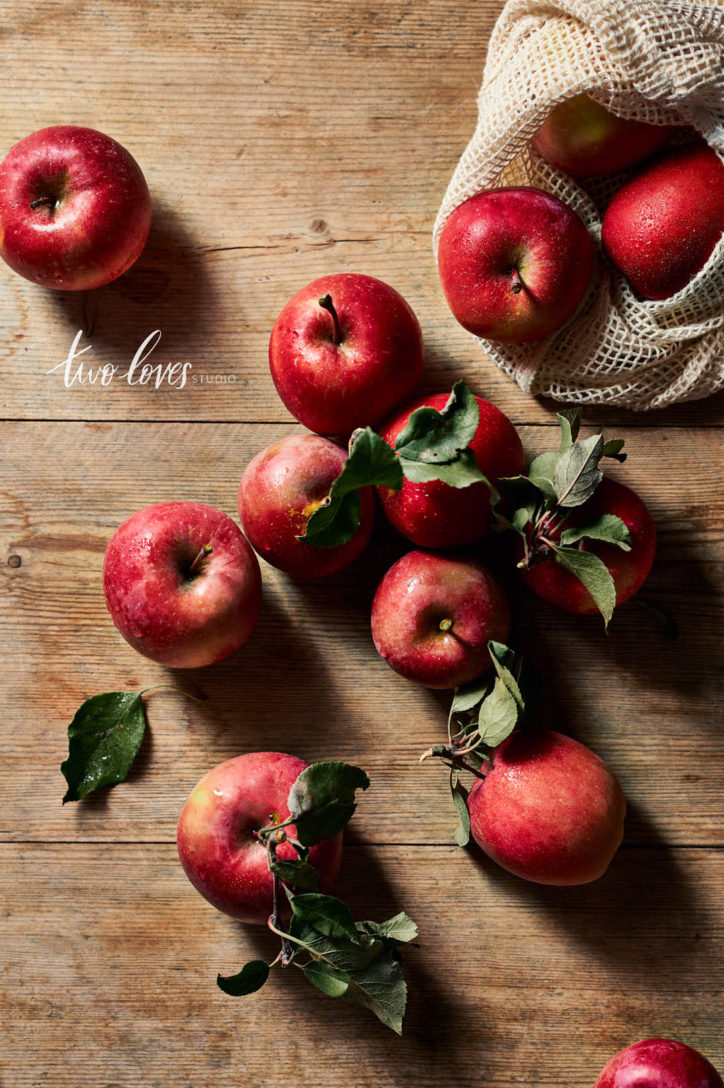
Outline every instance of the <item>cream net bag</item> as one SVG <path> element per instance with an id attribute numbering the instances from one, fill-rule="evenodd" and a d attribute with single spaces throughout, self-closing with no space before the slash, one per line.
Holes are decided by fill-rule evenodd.
<path id="1" fill-rule="evenodd" d="M 583 219 L 600 249 L 601 211 L 627 174 L 577 182 L 548 165 L 530 146 L 529 139 L 555 105 L 584 90 L 616 114 L 652 123 L 672 123 L 693 126 L 724 159 L 724 8 L 679 0 L 508 0 L 492 33 L 478 104 L 477 128 L 450 181 L 434 229 L 435 248 L 445 220 L 458 205 L 485 188 L 519 184 L 544 188 L 569 204 Z M 559 331 L 541 343 L 514 345 L 481 341 L 486 353 L 526 391 L 581 405 L 613 404 L 641 411 L 708 396 L 724 386 L 724 238 L 701 270 L 683 290 L 663 301 L 640 300 L 619 273 L 599 257 L 589 290 L 575 315 Z"/>

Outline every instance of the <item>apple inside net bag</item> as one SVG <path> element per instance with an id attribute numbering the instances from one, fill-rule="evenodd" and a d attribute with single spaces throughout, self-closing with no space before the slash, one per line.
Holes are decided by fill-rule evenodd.
<path id="1" fill-rule="evenodd" d="M 639 158 L 653 149 L 640 134 L 612 140 L 618 149 L 598 175 L 585 177 L 573 157 L 566 161 L 567 172 L 545 160 L 555 158 L 542 135 L 531 141 L 554 108 L 584 94 L 619 118 L 665 128 L 667 146 L 703 140 L 724 163 L 724 9 L 707 4 L 662 0 L 600 0 L 595 5 L 586 0 L 508 0 L 493 30 L 478 102 L 478 124 L 449 184 L 433 231 L 436 255 L 445 223 L 459 206 L 480 192 L 501 187 L 535 186 L 559 198 L 582 219 L 599 250 L 590 283 L 574 313 L 543 339 L 526 343 L 486 339 L 479 340 L 490 357 L 526 391 L 579 405 L 614 404 L 640 411 L 707 397 L 724 386 L 724 242 L 720 228 L 700 267 L 695 260 L 686 284 L 664 298 L 644 298 L 603 252 L 600 241 L 603 216 L 612 196 L 654 159 L 621 169 L 627 145 L 639 143 Z M 683 247 L 697 232 L 695 199 L 683 192 L 693 221 L 685 231 L 680 224 L 688 209 L 669 211 L 669 227 L 663 220 L 658 239 L 642 241 L 663 253 L 662 267 L 670 260 L 665 249 L 678 229 Z M 724 167 L 715 211 L 724 225 Z M 575 117 L 561 118 L 563 128 L 575 127 Z"/>

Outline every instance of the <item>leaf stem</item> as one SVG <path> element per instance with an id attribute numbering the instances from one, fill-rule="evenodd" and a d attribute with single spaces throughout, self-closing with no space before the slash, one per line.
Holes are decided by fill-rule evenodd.
<path id="1" fill-rule="evenodd" d="M 175 685 L 164 683 L 160 683 L 141 690 L 138 694 L 141 696 L 157 690 L 163 689 L 175 691 L 184 695 L 194 701 L 201 703 L 205 701 L 205 697 L 201 697 L 194 695 Z"/>

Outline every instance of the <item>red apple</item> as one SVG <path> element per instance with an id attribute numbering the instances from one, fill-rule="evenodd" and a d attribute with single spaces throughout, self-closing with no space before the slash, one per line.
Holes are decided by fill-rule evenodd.
<path id="1" fill-rule="evenodd" d="M 510 613 L 506 598 L 498 582 L 486 568 L 472 560 L 412 551 L 401 558 L 384 575 L 373 600 L 371 618 L 373 640 L 378 651 L 389 666 L 403 676 L 431 688 L 450 688 L 462 685 L 487 671 L 492 664 L 487 645 L 489 640 L 506 642 L 510 626 Z"/>
<path id="2" fill-rule="evenodd" d="M 706 1058 L 688 1045 L 668 1039 L 655 1038 L 641 1041 L 626 1048 L 614 1056 L 599 1075 L 594 1088 L 724 1088 L 722 1078 Z"/>
<path id="3" fill-rule="evenodd" d="M 481 538 L 488 532 L 490 521 L 490 491 L 483 481 L 464 488 L 456 488 L 437 480 L 424 483 L 413 483 L 405 478 L 401 491 L 379 488 L 378 493 L 386 516 L 398 531 L 418 546 L 432 549 L 463 546 Z M 470 445 L 479 468 L 493 485 L 502 476 L 513 476 L 523 471 L 524 453 L 519 436 L 510 420 L 489 401 L 476 397 L 480 413 L 480 422 Z M 448 394 L 435 394 L 409 404 L 398 414 L 384 424 L 379 434 L 393 449 L 398 436 L 406 426 L 412 412 L 421 406 L 429 406 L 441 411 L 448 401 Z"/>
<path id="4" fill-rule="evenodd" d="M 588 288 L 593 264 L 593 245 L 585 226 L 573 210 L 553 195 L 533 187 L 514 187 L 486 191 L 467 200 L 452 213 L 444 225 L 439 241 L 438 269 L 442 287 L 453 315 L 468 331 L 491 340 L 518 343 L 541 340 L 556 331 L 575 310 Z"/>
<path id="5" fill-rule="evenodd" d="M 660 148 L 674 130 L 675 126 L 650 124 L 617 116 L 586 94 L 579 94 L 555 106 L 532 139 L 533 146 L 548 163 L 574 177 L 589 177 L 611 173 L 638 163 Z"/>
<path id="6" fill-rule="evenodd" d="M 255 456 L 242 475 L 238 496 L 240 520 L 251 544 L 263 558 L 276 567 L 297 578 L 316 578 L 336 572 L 356 560 L 364 549 L 370 537 L 374 515 L 373 495 L 370 487 L 359 490 L 361 513 L 359 527 L 347 543 L 332 547 L 320 547 L 298 539 L 305 531 L 310 516 L 323 504 L 333 482 L 343 469 L 346 459 L 345 451 L 329 439 L 308 434 L 291 436 L 270 446 Z"/>
<path id="7" fill-rule="evenodd" d="M 604 514 L 611 514 L 620 518 L 629 530 L 631 541 L 630 552 L 623 551 L 615 545 L 593 540 L 585 540 L 580 545 L 581 549 L 593 553 L 601 559 L 611 574 L 616 590 L 616 604 L 620 605 L 637 592 L 649 574 L 656 552 L 656 530 L 649 510 L 637 494 L 624 485 L 604 476 L 591 498 L 581 506 L 568 511 L 565 521 L 559 523 L 548 539 L 557 544 L 563 529 L 589 525 Z M 588 614 L 597 612 L 598 608 L 588 592 L 577 578 L 552 558 L 547 558 L 530 568 L 521 568 L 520 573 L 526 584 L 544 599 L 571 613 Z"/>
<path id="8" fill-rule="evenodd" d="M 44 128 L 17 142 L 0 165 L 0 255 L 15 272 L 40 285 L 61 290 L 84 290 L 98 287 L 119 277 L 137 260 L 146 242 L 151 224 L 151 203 L 148 188 L 140 168 L 129 152 L 112 138 L 92 129 L 67 125 Z"/>
<path id="9" fill-rule="evenodd" d="M 106 550 L 103 575 L 106 604 L 116 627 L 127 641 L 143 655 L 168 667 L 185 668 L 209 665 L 229 655 L 245 642 L 257 622 L 261 600 L 261 581 L 258 561 L 244 536 L 228 514 L 195 502 L 165 502 L 142 509 L 125 521 L 114 534 Z"/>
<path id="10" fill-rule="evenodd" d="M 357 428 L 375 424 L 414 389 L 423 368 L 423 344 L 419 322 L 409 305 L 396 290 L 372 276 L 347 273 L 320 277 L 297 293 L 283 308 L 272 330 L 269 348 L 270 371 L 281 399 L 294 417 L 310 430 L 329 435 L 348 435 Z"/>
<path id="11" fill-rule="evenodd" d="M 527 880 L 547 885 L 575 885 L 591 882 L 603 874 L 622 840 L 625 800 L 618 780 L 598 756 L 578 742 L 554 731 L 516 731 L 495 750 L 492 769 L 472 786 L 468 799 L 472 836 L 485 853 L 505 869 Z"/>
<path id="12" fill-rule="evenodd" d="M 661 155 L 616 192 L 605 212 L 602 224 L 602 241 L 606 253 L 636 291 L 647 299 L 664 299 L 683 289 L 707 261 L 724 230 L 724 164 L 713 150 L 702 142 L 673 149 Z"/>
<path id="13" fill-rule="evenodd" d="M 272 910 L 273 878 L 268 866 L 266 850 L 253 834 L 263 827 L 289 818 L 287 800 L 290 789 L 307 764 L 299 758 L 275 752 L 254 752 L 231 759 L 215 767 L 202 778 L 186 801 L 178 823 L 177 842 L 180 861 L 191 883 L 217 909 L 245 923 L 265 924 Z M 342 853 L 342 832 L 334 838 L 322 841 L 310 848 L 309 861 L 318 870 L 322 891 L 329 891 L 338 872 Z M 297 851 L 285 841 L 277 847 L 276 855 L 279 861 L 298 859 Z M 292 824 L 286 831 L 292 838 L 296 833 Z"/>

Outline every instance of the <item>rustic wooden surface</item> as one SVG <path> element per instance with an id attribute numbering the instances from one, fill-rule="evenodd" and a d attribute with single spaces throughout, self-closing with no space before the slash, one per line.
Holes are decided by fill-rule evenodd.
<path id="1" fill-rule="evenodd" d="M 498 2 L 423 0 L 288 2 L 47 2 L 0 9 L 4 83 L 0 151 L 42 125 L 72 122 L 104 129 L 134 151 L 148 178 L 156 209 L 151 242 L 136 268 L 116 284 L 86 295 L 47 293 L 0 268 L 2 602 L 5 700 L 2 731 L 3 1069 L 0 1083 L 15 1088 L 210 1088 L 233 1083 L 255 1088 L 451 1086 L 588 1088 L 612 1052 L 649 1034 L 681 1037 L 724 1067 L 721 1037 L 721 731 L 722 397 L 645 416 L 590 410 L 585 421 L 625 435 L 631 457 L 615 474 L 638 490 L 654 512 L 661 543 L 643 596 L 675 616 L 680 636 L 673 642 L 634 602 L 619 610 L 607 639 L 595 619 L 574 620 L 533 599 L 509 577 L 499 545 L 484 553 L 509 586 L 520 639 L 543 677 L 540 717 L 592 745 L 617 770 L 631 803 L 625 842 L 604 880 L 580 889 L 545 889 L 523 883 L 448 842 L 452 818 L 440 770 L 417 766 L 416 755 L 444 731 L 445 698 L 403 682 L 376 657 L 368 631 L 369 602 L 378 578 L 405 546 L 381 526 L 359 566 L 322 585 L 296 584 L 264 565 L 265 609 L 246 648 L 215 668 L 184 672 L 180 684 L 207 697 L 202 706 L 165 691 L 149 699 L 150 732 L 129 782 L 82 804 L 60 808 L 67 724 L 81 699 L 97 691 L 148 686 L 171 675 L 131 651 L 106 616 L 99 581 L 109 533 L 132 511 L 153 501 L 196 498 L 234 513 L 237 478 L 255 451 L 296 428 L 275 394 L 265 362 L 269 329 L 284 300 L 317 274 L 362 270 L 395 284 L 419 314 L 427 346 L 426 390 L 445 389 L 460 375 L 512 416 L 531 455 L 551 444 L 553 408 L 523 394 L 484 359 L 445 309 L 430 252 L 430 228 L 445 185 L 474 124 L 476 91 Z M 288 972 L 242 1003 L 222 996 L 213 980 L 269 946 L 266 938 L 215 913 L 189 886 L 175 857 L 174 826 L 185 795 L 208 767 L 239 752 L 272 747 L 313 759 L 339 757 L 365 765 L 373 780 L 350 829 L 340 887 L 361 917 L 406 908 L 421 925 L 422 948 L 407 957 L 411 997 L 402 1041 L 358 1009 L 321 998 Z M 90 363 L 128 362 L 149 332 L 163 332 L 153 361 L 187 360 L 204 380 L 179 389 L 65 387 L 56 371 L 80 328 Z"/>

